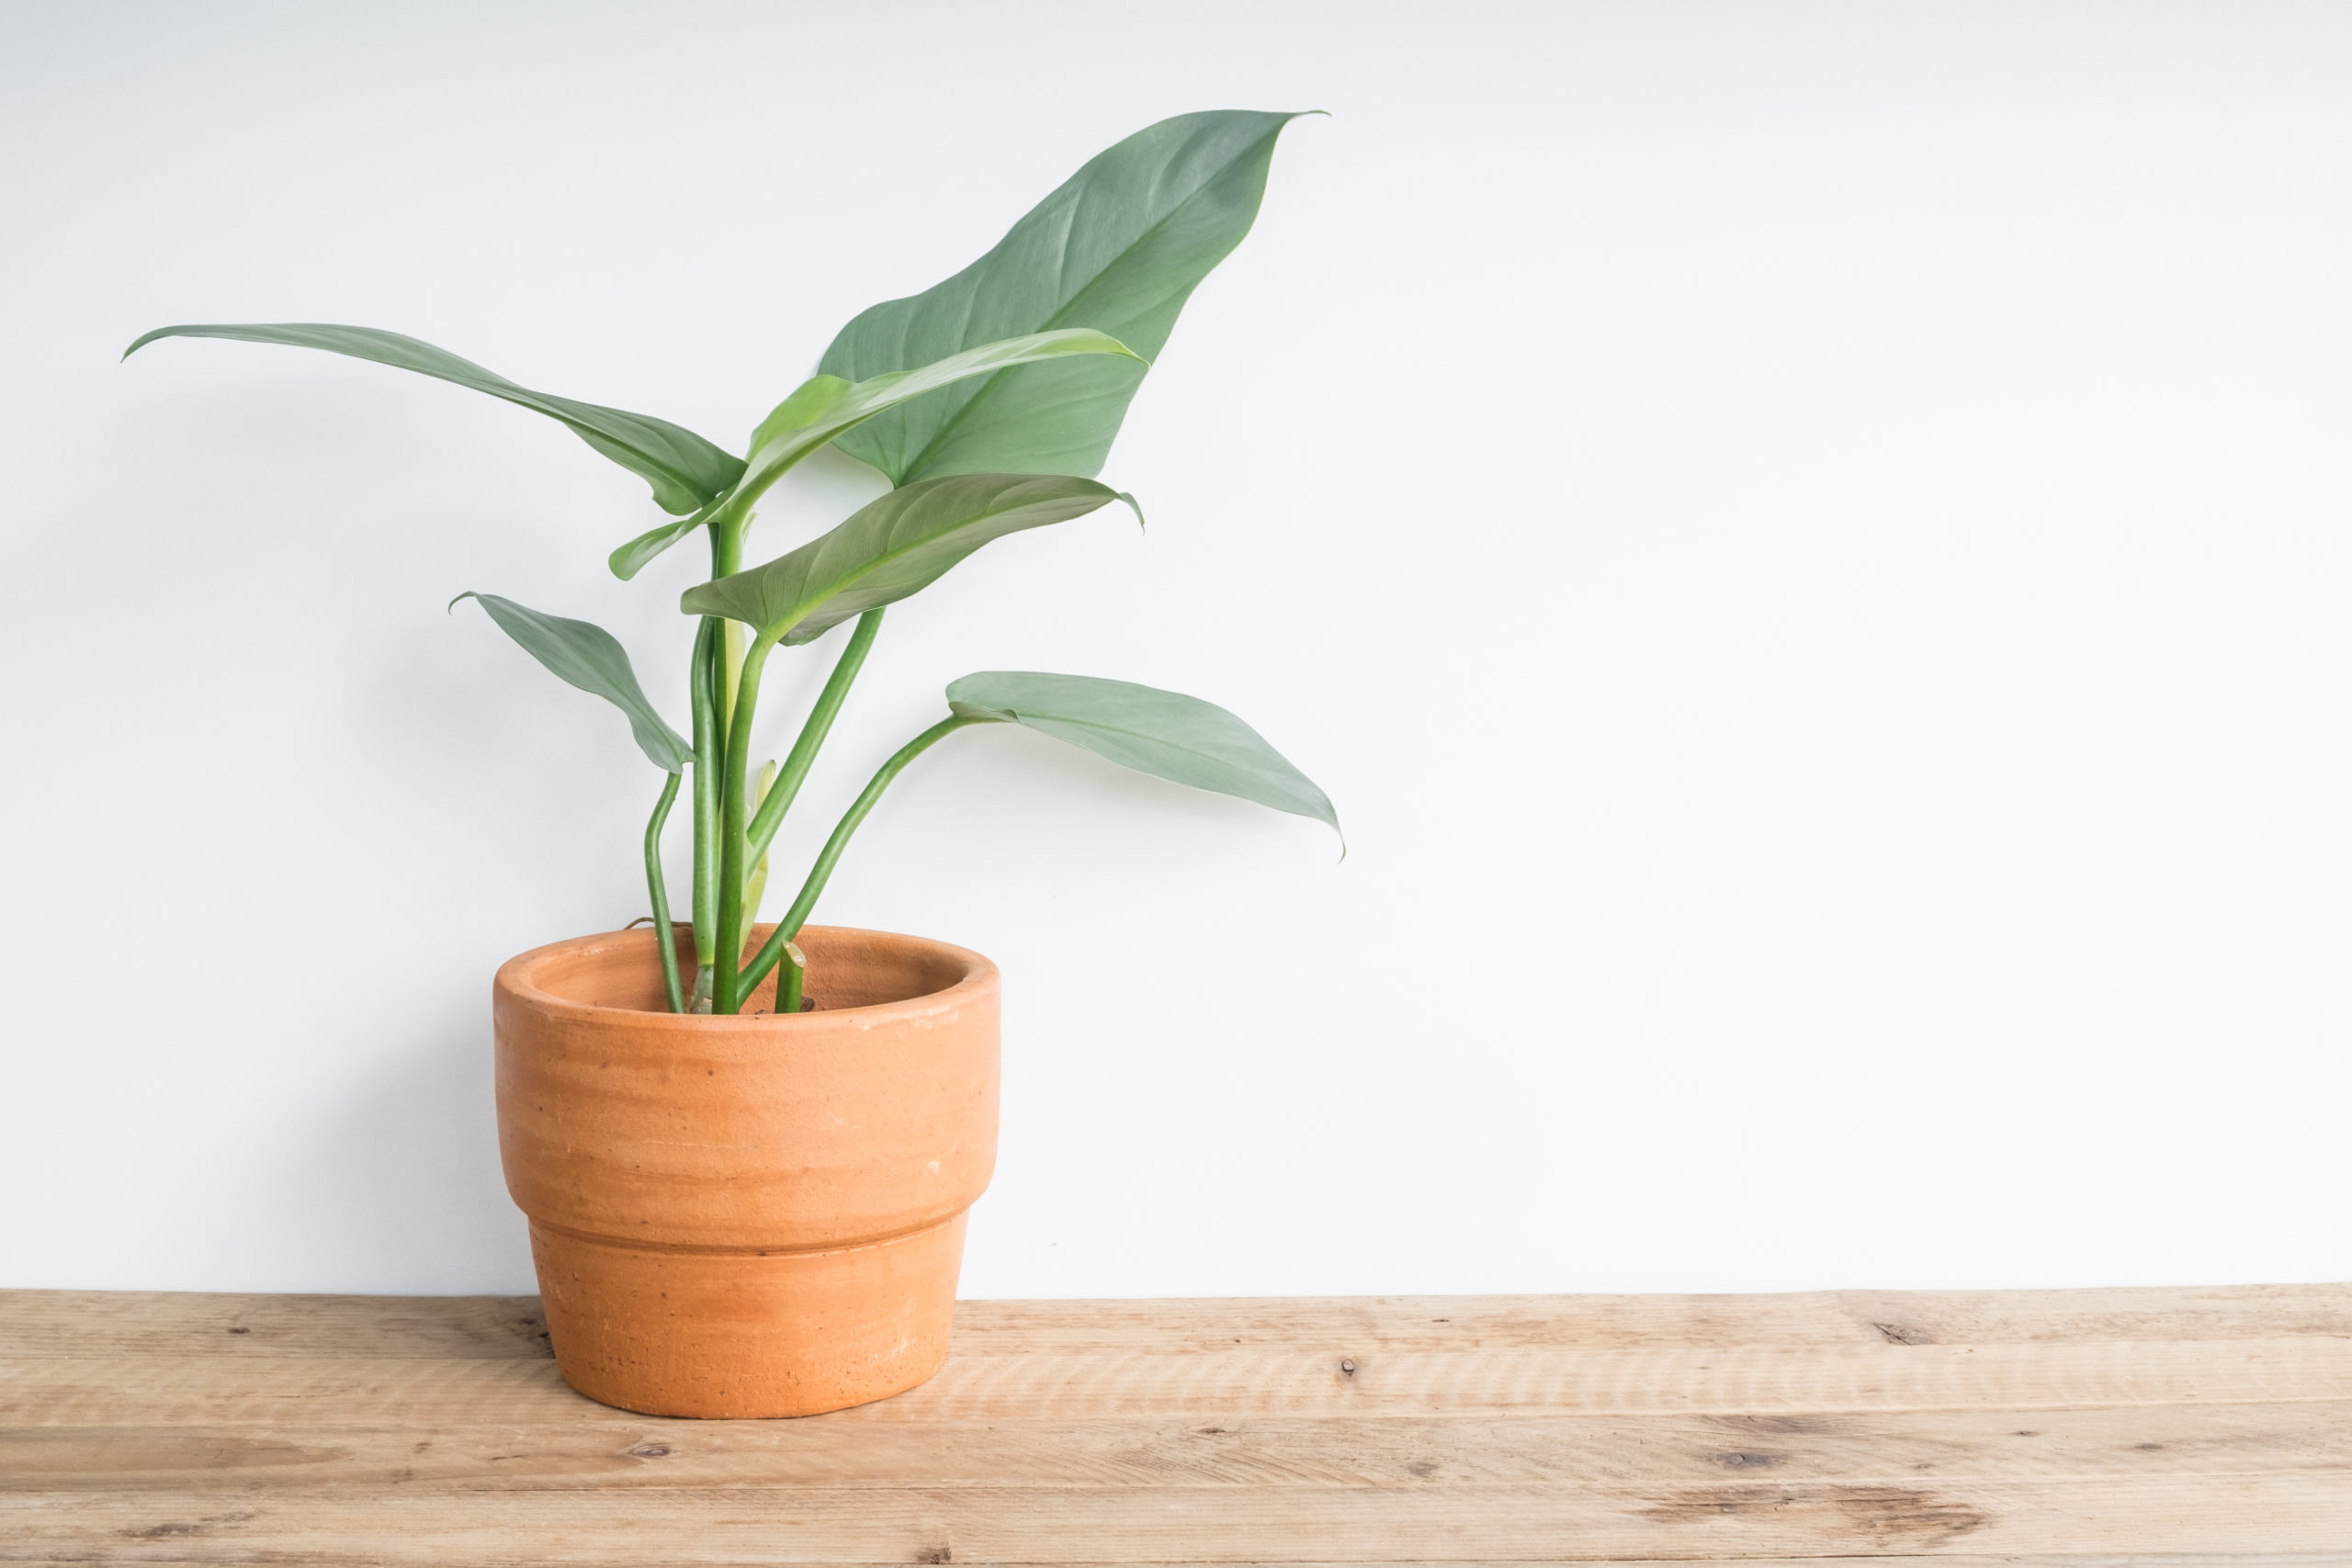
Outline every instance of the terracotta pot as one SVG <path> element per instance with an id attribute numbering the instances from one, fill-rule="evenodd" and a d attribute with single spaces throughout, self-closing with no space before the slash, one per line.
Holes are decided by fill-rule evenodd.
<path id="1" fill-rule="evenodd" d="M 502 1160 L 510 1194 L 526 1215 L 555 1357 L 567 1382 L 594 1400 L 650 1415 L 777 1417 L 834 1410 L 898 1393 L 925 1381 L 944 1360 L 967 1211 L 991 1177 L 999 1117 L 998 972 L 987 959 L 957 947 L 890 933 L 810 926 L 799 936 L 819 1011 L 775 1017 L 772 979 L 741 1016 L 675 1016 L 664 1010 L 653 934 L 647 929 L 564 941 L 514 958 L 495 976 L 496 1086 Z"/>

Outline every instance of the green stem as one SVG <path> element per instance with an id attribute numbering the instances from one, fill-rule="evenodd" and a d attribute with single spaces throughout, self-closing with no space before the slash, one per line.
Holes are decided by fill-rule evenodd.
<path id="1" fill-rule="evenodd" d="M 698 629 L 690 671 L 693 742 L 695 753 L 693 923 L 697 969 L 697 998 L 707 995 L 707 978 L 715 962 L 718 886 L 718 840 L 720 739 L 718 728 L 715 696 L 718 622 L 707 616 Z"/>
<path id="2" fill-rule="evenodd" d="M 743 975 L 741 989 L 747 992 L 757 986 L 782 957 L 784 944 L 796 939 L 852 836 L 898 774 L 922 753 L 947 735 L 969 725 L 1000 721 L 975 716 L 954 716 L 931 727 L 901 748 L 882 765 L 842 818 L 824 847 L 791 907 Z"/>
<path id="3" fill-rule="evenodd" d="M 805 959 L 794 942 L 786 942 L 783 947 L 784 962 L 778 982 L 776 1012 L 779 1016 L 796 1014 L 802 1010 L 805 976 Z"/>
<path id="4" fill-rule="evenodd" d="M 881 624 L 883 610 L 877 607 L 860 615 L 852 635 L 767 795 L 751 821 L 747 854 L 754 863 L 765 853 L 805 779 L 862 667 Z"/>
<path id="5" fill-rule="evenodd" d="M 740 670 L 743 659 L 745 628 L 736 622 L 720 621 L 719 679 L 717 707 L 722 749 L 731 740 L 738 694 Z M 715 524 L 710 527 L 713 581 L 740 571 L 745 520 L 733 525 Z"/>
<path id="6" fill-rule="evenodd" d="M 752 643 L 740 671 L 735 706 L 729 721 L 721 803 L 718 966 L 713 1008 L 719 1014 L 738 1014 L 752 986 L 745 983 L 740 966 L 744 936 L 743 909 L 748 822 L 747 783 L 752 732 L 762 671 L 773 642 L 763 636 Z"/>
<path id="7" fill-rule="evenodd" d="M 745 654 L 745 628 L 740 622 L 721 620 L 721 687 L 718 704 L 724 735 L 731 740 L 735 715 L 738 705 L 741 671 Z"/>
<path id="8" fill-rule="evenodd" d="M 675 931 L 671 921 L 666 884 L 660 848 L 661 834 L 682 784 L 680 773 L 667 773 L 664 785 L 645 833 L 644 856 L 652 908 L 654 930 L 667 999 L 673 1014 L 685 1011 L 685 1003 L 676 951 Z"/>
<path id="9" fill-rule="evenodd" d="M 694 929 L 697 971 L 691 1009 L 697 1013 L 709 1011 L 718 955 L 718 917 L 722 899 L 720 872 L 723 758 L 728 745 L 733 686 L 725 622 L 706 616 L 698 631 L 691 671 L 695 762 Z M 709 528 L 713 579 L 731 574 L 740 568 L 742 526 L 714 522 Z"/>

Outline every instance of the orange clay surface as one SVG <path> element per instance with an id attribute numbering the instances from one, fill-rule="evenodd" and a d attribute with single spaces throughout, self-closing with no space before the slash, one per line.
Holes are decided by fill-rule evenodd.
<path id="1" fill-rule="evenodd" d="M 605 1404 L 655 1415 L 736 1417 L 808 1415 L 864 1403 L 920 1384 L 944 1360 L 967 1212 L 992 1175 L 998 1121 L 999 973 L 985 957 L 954 946 L 889 933 L 809 926 L 799 935 L 817 1012 L 684 1017 L 664 1011 L 653 935 L 644 929 L 560 942 L 510 960 L 495 977 L 496 1078 L 501 1155 L 510 1193 L 526 1214 L 557 1364 L 573 1388 Z M 773 1006 L 772 979 L 752 1006 Z"/>

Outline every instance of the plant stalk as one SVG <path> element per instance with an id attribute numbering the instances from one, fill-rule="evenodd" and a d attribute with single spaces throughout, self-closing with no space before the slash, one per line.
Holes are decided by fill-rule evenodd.
<path id="1" fill-rule="evenodd" d="M 860 615 L 849 639 L 770 790 L 753 816 L 749 829 L 748 856 L 754 863 L 765 853 L 823 744 L 878 632 L 884 611 L 877 607 Z"/>
<path id="2" fill-rule="evenodd" d="M 803 1010 L 806 958 L 795 942 L 788 941 L 782 945 L 783 964 L 778 976 L 776 1013 L 782 1015 L 797 1014 Z"/>
<path id="3" fill-rule="evenodd" d="M 735 629 L 718 617 L 705 617 L 698 632 L 691 673 L 695 761 L 695 869 L 694 918 L 697 971 L 691 1009 L 698 1013 L 711 1010 L 720 954 L 719 917 L 725 897 L 721 874 L 721 833 L 724 784 L 723 766 L 729 745 L 735 692 L 734 660 L 741 648 Z M 743 525 L 714 525 L 709 529 L 713 580 L 740 570 Z M 727 960 L 732 969 L 741 951 Z"/>
<path id="4" fill-rule="evenodd" d="M 947 735 L 970 725 L 1001 721 L 960 715 L 940 721 L 910 741 L 882 765 L 846 812 L 822 849 L 794 903 L 744 973 L 740 987 L 744 993 L 755 987 L 782 957 L 786 943 L 795 941 L 853 834 L 876 805 L 888 786 L 914 759 Z"/>
<path id="5" fill-rule="evenodd" d="M 718 708 L 722 749 L 731 739 L 741 664 L 744 657 L 746 628 L 737 622 L 720 621 L 721 652 Z M 713 581 L 740 571 L 744 531 L 750 521 L 748 517 L 730 525 L 714 524 L 711 527 Z"/>
<path id="6" fill-rule="evenodd" d="M 676 951 L 675 931 L 671 920 L 666 883 L 661 853 L 661 836 L 668 816 L 681 787 L 682 774 L 674 772 L 665 774 L 665 783 L 644 835 L 644 856 L 652 908 L 654 929 L 667 1000 L 672 1013 L 684 1012 L 685 1003 Z"/>
<path id="7" fill-rule="evenodd" d="M 752 642 L 741 666 L 723 768 L 720 832 L 718 963 L 713 1009 L 719 1014 L 738 1014 L 752 986 L 745 984 L 741 964 L 744 935 L 743 910 L 748 822 L 747 788 L 752 731 L 762 671 L 773 642 L 764 637 Z"/>
<path id="8" fill-rule="evenodd" d="M 695 754 L 693 929 L 697 970 L 693 1011 L 707 1011 L 715 961 L 719 881 L 718 858 L 721 747 L 716 707 L 718 621 L 705 616 L 698 629 L 690 671 L 693 743 Z"/>

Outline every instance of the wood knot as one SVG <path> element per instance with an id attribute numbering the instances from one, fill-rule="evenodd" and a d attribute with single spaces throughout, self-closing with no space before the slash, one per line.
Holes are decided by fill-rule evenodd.
<path id="1" fill-rule="evenodd" d="M 669 1456 L 674 1451 L 670 1446 L 656 1442 L 646 1442 L 632 1447 L 627 1450 L 628 1455 L 643 1459 L 656 1459 Z"/>
<path id="2" fill-rule="evenodd" d="M 1873 1485 L 1839 1485 L 1797 1492 L 1782 1487 L 1743 1481 L 1713 1487 L 1681 1490 L 1639 1511 L 1650 1519 L 1679 1526 L 1710 1524 L 1727 1517 L 1770 1521 L 1773 1529 L 1803 1532 L 1829 1543 L 1868 1545 L 1882 1552 L 1895 1546 L 1929 1547 L 1941 1545 L 1986 1527 L 1989 1517 L 1969 1506 L 1911 1488 Z"/>

